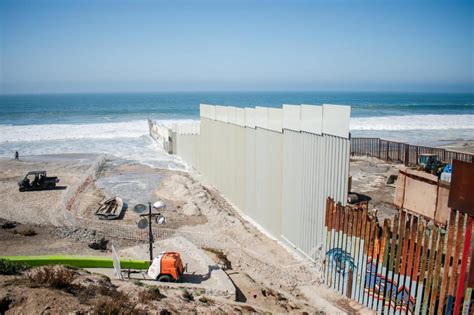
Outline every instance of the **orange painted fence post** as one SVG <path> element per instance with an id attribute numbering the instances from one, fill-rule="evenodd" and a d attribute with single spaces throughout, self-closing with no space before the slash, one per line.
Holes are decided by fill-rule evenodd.
<path id="1" fill-rule="evenodd" d="M 446 229 L 432 225 L 423 219 L 402 210 L 395 216 L 392 227 L 390 220 L 385 220 L 382 227 L 368 212 L 368 204 L 360 204 L 352 206 L 344 206 L 335 203 L 332 199 L 328 199 L 325 222 L 327 235 L 326 252 L 326 284 L 346 296 L 377 311 L 378 314 L 474 314 L 473 296 L 474 276 L 474 242 L 472 241 L 473 217 L 451 209 L 448 225 Z"/>

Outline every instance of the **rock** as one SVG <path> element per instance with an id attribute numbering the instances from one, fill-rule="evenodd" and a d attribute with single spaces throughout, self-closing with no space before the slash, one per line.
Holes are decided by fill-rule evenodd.
<path id="1" fill-rule="evenodd" d="M 393 174 L 389 176 L 387 180 L 387 184 L 394 184 L 397 179 L 398 179 L 398 175 L 395 175 Z"/>
<path id="2" fill-rule="evenodd" d="M 182 209 L 182 213 L 185 215 L 192 216 L 196 216 L 201 214 L 201 213 L 200 209 L 193 203 L 189 202 L 185 204 Z"/>

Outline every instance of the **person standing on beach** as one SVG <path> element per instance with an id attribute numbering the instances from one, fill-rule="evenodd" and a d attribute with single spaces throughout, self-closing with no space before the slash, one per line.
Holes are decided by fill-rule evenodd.
<path id="1" fill-rule="evenodd" d="M 15 151 L 15 160 L 19 160 L 19 152 L 17 151 Z"/>

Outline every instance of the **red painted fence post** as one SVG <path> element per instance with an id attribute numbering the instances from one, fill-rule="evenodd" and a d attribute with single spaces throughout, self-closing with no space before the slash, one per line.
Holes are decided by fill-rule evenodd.
<path id="1" fill-rule="evenodd" d="M 467 262 L 469 253 L 469 249 L 471 241 L 472 231 L 472 226 L 473 218 L 472 216 L 468 216 L 467 220 L 465 237 L 462 255 L 461 268 L 459 276 L 458 286 L 457 286 L 455 303 L 454 312 L 453 314 L 459 314 L 461 306 L 465 281 Z"/>

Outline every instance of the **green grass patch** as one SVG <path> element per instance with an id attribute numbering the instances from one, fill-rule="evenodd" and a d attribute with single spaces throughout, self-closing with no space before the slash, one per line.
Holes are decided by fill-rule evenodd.
<path id="1" fill-rule="evenodd" d="M 20 262 L 15 262 L 5 259 L 0 258 L 0 274 L 5 275 L 13 275 L 18 274 L 21 272 L 30 268 L 29 266 Z"/>

